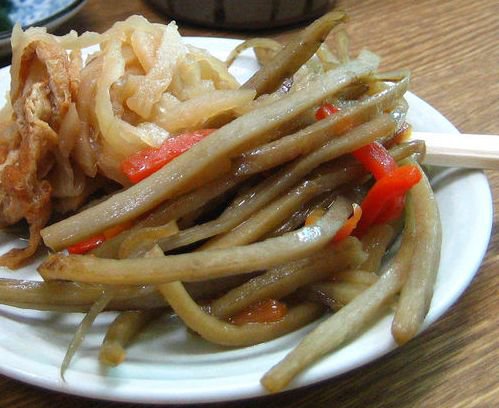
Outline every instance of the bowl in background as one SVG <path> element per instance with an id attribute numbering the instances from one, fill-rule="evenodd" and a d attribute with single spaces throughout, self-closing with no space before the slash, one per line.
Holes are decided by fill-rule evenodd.
<path id="1" fill-rule="evenodd" d="M 327 11 L 335 1 L 327 0 L 201 0 L 149 0 L 153 4 L 169 16 L 176 20 L 210 27 L 246 30 L 252 30 L 273 28 L 313 19 Z"/>

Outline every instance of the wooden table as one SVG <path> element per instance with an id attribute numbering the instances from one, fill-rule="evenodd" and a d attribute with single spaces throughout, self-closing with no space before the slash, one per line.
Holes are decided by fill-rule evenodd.
<path id="1" fill-rule="evenodd" d="M 370 364 L 342 376 L 311 387 L 257 400 L 216 405 L 227 407 L 333 407 L 499 407 L 499 278 L 497 271 L 499 264 L 499 235 L 496 229 L 498 217 L 496 213 L 493 233 L 488 252 L 476 278 L 455 306 L 427 331 L 405 346 Z M 435 107 L 452 121 L 462 132 L 499 134 L 499 3 L 495 0 L 455 1 L 407 0 L 344 0 L 337 3 L 351 14 L 351 21 L 348 27 L 354 51 L 365 46 L 383 56 L 383 68 L 409 67 L 413 72 L 412 90 Z M 71 29 L 101 31 L 134 13 L 142 14 L 153 21 L 166 22 L 166 18 L 147 3 L 139 0 L 122 2 L 90 0 L 84 8 L 57 32 L 64 33 Z M 116 407 L 117 403 L 95 401 L 43 390 L 0 376 L 0 407 Z M 182 35 L 216 36 L 244 38 L 255 34 L 238 32 L 227 32 L 182 25 Z M 497 208 L 499 198 L 499 172 L 487 172 Z M 284 40 L 297 30 L 293 28 L 263 34 Z"/>

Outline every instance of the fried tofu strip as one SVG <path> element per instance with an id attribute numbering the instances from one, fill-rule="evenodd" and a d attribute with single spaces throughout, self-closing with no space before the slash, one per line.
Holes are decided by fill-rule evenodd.
<path id="1" fill-rule="evenodd" d="M 68 110 L 71 102 L 71 84 L 73 80 L 69 59 L 64 49 L 54 40 L 47 36 L 32 38 L 16 30 L 16 41 L 20 42 L 21 52 L 17 52 L 13 60 L 11 97 L 13 112 L 12 119 L 17 128 L 17 142 L 15 148 L 10 151 L 9 156 L 16 159 L 3 163 L 0 167 L 0 225 L 10 225 L 24 219 L 28 222 L 30 230 L 30 239 L 26 248 L 15 248 L 0 257 L 0 265 L 15 269 L 27 261 L 36 251 L 41 241 L 40 231 L 48 221 L 52 210 L 51 194 L 53 188 L 47 180 L 47 175 L 52 166 L 52 155 L 58 148 L 58 131 L 62 121 Z M 31 67 L 41 64 L 46 71 L 38 77 L 31 74 Z"/>

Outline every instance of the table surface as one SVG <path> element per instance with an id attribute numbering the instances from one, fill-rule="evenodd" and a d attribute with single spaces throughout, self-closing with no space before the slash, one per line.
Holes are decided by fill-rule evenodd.
<path id="1" fill-rule="evenodd" d="M 465 293 L 451 309 L 425 332 L 405 346 L 374 362 L 342 376 L 314 386 L 256 400 L 217 404 L 224 407 L 311 407 L 324 406 L 347 407 L 486 407 L 499 406 L 499 299 L 498 292 L 499 238 L 496 212 L 489 249 L 477 276 Z M 348 26 L 353 51 L 366 47 L 382 55 L 384 69 L 407 67 L 413 72 L 411 90 L 438 109 L 464 133 L 482 133 L 499 134 L 499 6 L 498 0 L 455 1 L 409 0 L 344 0 L 336 3 L 350 13 L 351 20 Z M 90 0 L 79 13 L 57 30 L 58 35 L 74 29 L 80 32 L 88 30 L 102 32 L 115 22 L 136 13 L 156 22 L 166 22 L 167 18 L 146 2 L 137 0 L 122 2 Z M 89 407 L 114 407 L 122 404 L 75 397 L 44 390 L 0 376 L 0 407 L 52 407 L 56 406 Z M 255 33 L 222 31 L 181 24 L 181 34 L 188 35 L 245 38 L 255 36 Z M 499 172 L 487 171 L 496 209 L 499 201 Z M 283 40 L 288 39 L 299 27 L 289 28 L 257 34 Z"/>

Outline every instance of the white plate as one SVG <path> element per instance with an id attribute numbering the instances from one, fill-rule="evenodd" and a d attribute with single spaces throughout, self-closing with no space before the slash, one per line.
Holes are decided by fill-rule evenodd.
<path id="1" fill-rule="evenodd" d="M 261 376 L 293 347 L 313 325 L 270 342 L 252 347 L 233 349 L 213 345 L 189 334 L 176 319 L 165 320 L 155 325 L 130 347 L 127 359 L 121 366 L 106 371 L 97 363 L 98 348 L 107 324 L 112 320 L 114 313 L 103 313 L 97 320 L 66 374 L 66 383 L 59 376 L 59 368 L 67 346 L 81 317 L 80 313 L 69 315 L 22 310 L 0 305 L 0 372 L 13 378 L 50 389 L 90 397 L 114 400 L 151 403 L 190 403 L 242 399 L 266 394 L 259 382 Z M 457 299 L 469 284 L 478 269 L 486 250 L 490 235 L 492 222 L 492 205 L 491 194 L 485 175 L 480 171 L 440 169 L 433 178 L 443 223 L 443 242 L 441 263 L 431 308 L 425 323 L 425 328 L 442 315 Z M 386 316 L 360 337 L 320 361 L 301 375 L 291 384 L 292 388 L 302 387 L 343 373 L 365 364 L 387 353 L 396 347 L 390 335 L 391 316 Z M 414 95 L 408 94 L 410 108 L 408 120 L 419 131 L 457 132 L 456 128 L 432 107 Z M 192 38 L 188 42 L 207 49 L 222 59 L 238 43 L 234 39 Z M 253 57 L 246 53 L 233 69 L 240 80 L 245 80 L 257 66 Z M 37 276 L 31 267 L 14 274 L 6 270 L 0 272 L 3 277 L 28 278 Z M 0 96 L 8 86 L 9 73 L 4 68 L 0 73 Z M 11 238 L 3 235 L 0 240 L 2 254 L 9 246 Z"/>

